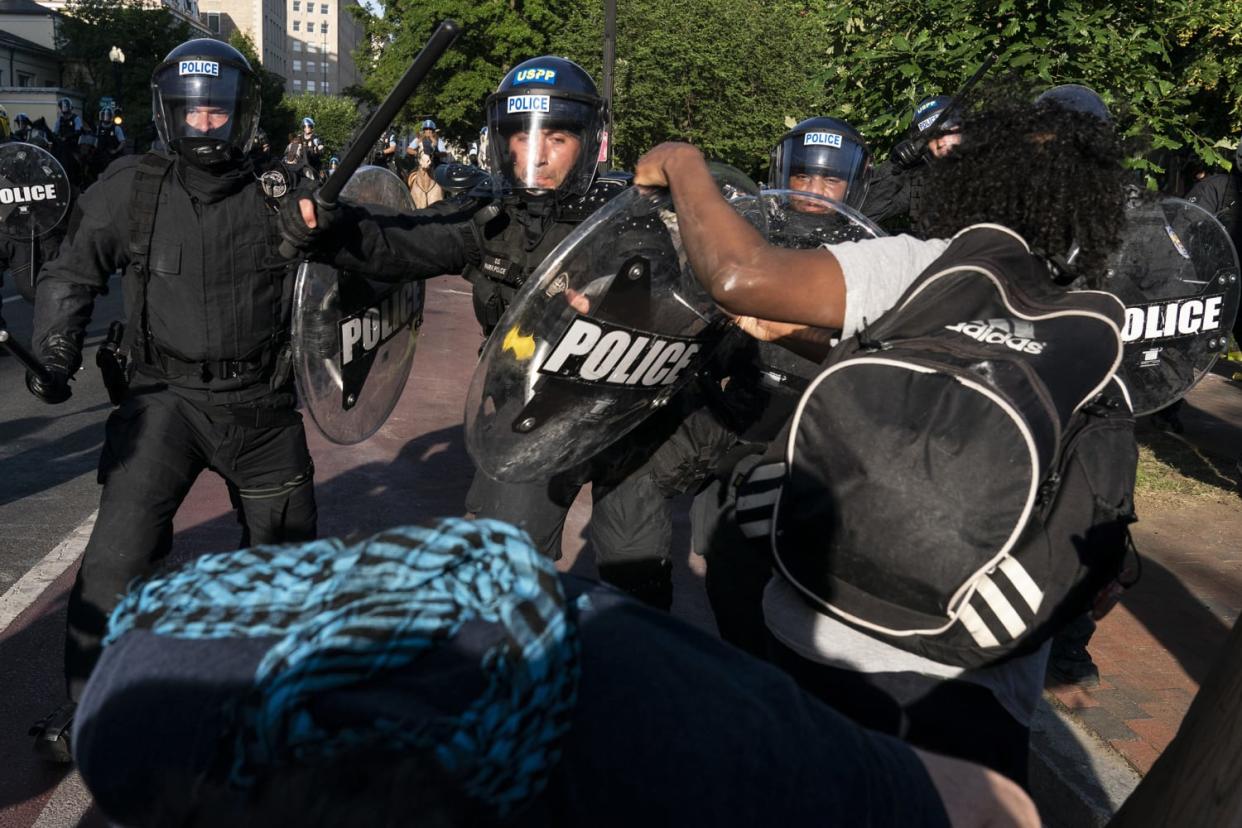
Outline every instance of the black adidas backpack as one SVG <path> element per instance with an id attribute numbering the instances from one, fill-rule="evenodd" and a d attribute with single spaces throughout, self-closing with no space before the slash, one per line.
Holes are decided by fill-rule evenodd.
<path id="1" fill-rule="evenodd" d="M 777 568 L 817 609 L 890 644 L 944 663 L 973 667 L 1031 650 L 1088 607 L 1095 593 L 1118 574 L 1127 553 L 1137 452 L 1127 391 L 1114 374 L 1121 359 L 1124 306 L 1110 293 L 1056 289 L 1043 262 L 1016 234 L 997 225 L 978 225 L 962 231 L 884 316 L 833 350 L 806 391 L 791 422 L 739 491 L 736 517 L 750 537 L 766 529 Z"/>

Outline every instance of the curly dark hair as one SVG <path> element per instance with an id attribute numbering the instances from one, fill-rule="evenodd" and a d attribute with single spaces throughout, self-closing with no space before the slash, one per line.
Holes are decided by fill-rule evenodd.
<path id="1" fill-rule="evenodd" d="M 1054 102 L 1033 103 L 1030 90 L 1012 82 L 1000 83 L 962 113 L 962 142 L 952 153 L 930 165 L 920 229 L 930 237 L 947 238 L 968 225 L 984 222 L 999 223 L 1019 233 L 1037 253 L 1064 257 L 1075 243 L 1081 248 L 1073 264 L 1073 272 L 1092 288 L 1102 283 L 1107 257 L 1117 243 L 1124 221 L 1124 186 L 1128 179 L 1122 164 L 1122 149 L 1113 126 L 1087 113 L 1068 110 Z"/>

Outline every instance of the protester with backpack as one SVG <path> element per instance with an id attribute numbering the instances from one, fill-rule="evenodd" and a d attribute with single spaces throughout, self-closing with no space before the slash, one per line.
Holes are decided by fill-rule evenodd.
<path id="1" fill-rule="evenodd" d="M 1084 611 L 1097 591 L 1117 575 L 1126 552 L 1137 454 L 1126 390 L 1113 375 L 1120 360 L 1124 307 L 1108 293 L 1065 289 L 1075 277 L 1097 285 L 1123 222 L 1121 151 L 1112 128 L 1089 114 L 999 91 L 962 114 L 961 145 L 929 171 L 928 241 L 901 236 L 800 250 L 771 247 L 721 199 L 698 150 L 682 144 L 662 144 L 638 162 L 636 184 L 671 187 L 690 264 L 717 301 L 750 334 L 823 358 L 834 335 L 843 337 L 802 399 L 794 418 L 740 492 L 738 520 L 771 549 L 778 573 L 765 591 L 764 610 L 776 657 L 806 687 L 860 722 L 923 747 L 985 764 L 1024 784 L 1030 719 L 1041 693 L 1048 639 L 1060 625 Z"/>

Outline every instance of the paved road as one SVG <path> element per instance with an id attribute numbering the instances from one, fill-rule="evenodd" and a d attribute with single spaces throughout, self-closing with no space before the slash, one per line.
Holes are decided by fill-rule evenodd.
<path id="1" fill-rule="evenodd" d="M 23 367 L 11 356 L 0 356 L 0 595 L 95 509 L 99 493 L 93 477 L 103 437 L 102 424 L 111 410 L 93 356 L 111 321 L 122 317 L 119 287 L 99 299 L 86 343 L 85 364 L 73 383 L 74 394 L 70 401 L 58 407 L 48 406 L 26 392 Z M 12 285 L 5 284 L 3 314 L 12 332 L 23 344 L 29 345 L 33 307 L 18 297 Z"/>
<path id="2" fill-rule="evenodd" d="M 93 475 L 108 405 L 94 368 L 79 377 L 73 401 L 56 410 L 30 400 L 9 357 L 0 360 L 0 527 L 0 752 L 0 828 L 102 825 L 76 775 L 39 763 L 31 753 L 25 728 L 59 701 L 64 602 L 72 580 L 72 562 L 84 543 L 98 495 Z M 388 526 L 460 513 L 473 469 L 463 445 L 461 426 L 466 384 L 473 369 L 480 340 L 465 281 L 448 276 L 429 283 L 426 318 L 411 378 L 392 418 L 374 437 L 359 446 L 335 447 L 308 428 L 316 468 L 321 536 L 369 533 Z M 222 482 L 210 473 L 200 478 L 177 517 L 173 556 L 180 557 L 234 547 L 239 535 Z M 712 624 L 701 585 L 702 563 L 690 554 L 684 517 L 677 527 L 678 592 L 676 614 L 709 628 Z M 581 532 L 590 507 L 586 491 L 567 521 L 564 568 L 592 575 Z M 28 336 L 29 309 L 6 298 L 5 311 L 15 329 Z M 91 344 L 98 340 L 118 310 L 104 306 L 96 315 Z"/>

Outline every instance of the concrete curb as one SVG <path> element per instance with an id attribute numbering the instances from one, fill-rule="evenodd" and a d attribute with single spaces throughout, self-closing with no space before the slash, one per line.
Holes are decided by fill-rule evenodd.
<path id="1" fill-rule="evenodd" d="M 1067 708 L 1048 693 L 1035 712 L 1031 728 L 1030 789 L 1045 825 L 1051 828 L 1103 828 L 1138 784 L 1142 778 L 1122 756 L 1074 718 Z"/>

